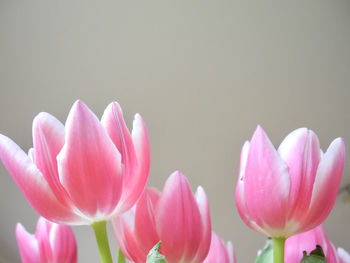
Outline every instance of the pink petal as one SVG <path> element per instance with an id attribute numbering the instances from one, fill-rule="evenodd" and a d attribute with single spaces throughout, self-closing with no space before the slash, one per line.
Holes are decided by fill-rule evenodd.
<path id="1" fill-rule="evenodd" d="M 285 263 L 291 263 L 300 262 L 303 256 L 303 252 L 304 250 L 308 252 L 309 253 L 313 250 L 315 249 L 317 243 L 318 244 L 322 246 L 324 245 L 318 242 L 322 240 L 318 240 L 316 235 L 314 235 L 314 232 L 309 231 L 311 232 L 307 232 L 290 237 L 286 240 L 285 249 L 285 253 L 284 260 L 285 258 Z"/>
<path id="2" fill-rule="evenodd" d="M 134 223 L 134 212 L 130 212 L 133 210 L 131 208 L 130 210 L 123 214 L 119 216 L 114 217 L 112 220 L 113 225 L 114 235 L 117 241 L 119 247 L 126 258 L 130 260 L 132 259 L 128 252 L 126 251 L 128 251 L 126 247 L 127 243 L 125 239 L 124 238 L 124 221 L 123 217 L 128 216 L 128 220 L 132 221 L 132 225 Z M 133 213 L 133 215 L 129 218 L 128 214 L 131 214 L 129 213 Z M 137 247 L 135 240 L 134 242 Z"/>
<path id="3" fill-rule="evenodd" d="M 237 181 L 235 195 L 236 207 L 239 214 L 244 223 L 252 229 L 261 233 L 268 235 L 265 231 L 252 220 L 249 214 L 248 208 L 247 208 L 245 199 L 244 190 L 244 175 L 248 156 L 250 143 L 246 141 L 243 146 L 241 151 L 240 160 L 240 164 L 238 180 Z"/>
<path id="4" fill-rule="evenodd" d="M 123 174 L 120 154 L 108 136 L 96 117 L 82 101 L 76 101 L 73 106 L 66 121 L 66 140 L 63 148 L 57 157 L 59 173 L 62 184 L 70 195 L 72 201 L 78 209 L 93 221 L 99 221 L 108 219 L 118 203 L 122 189 L 122 178 Z"/>
<path id="5" fill-rule="evenodd" d="M 63 263 L 77 263 L 77 249 L 75 237 L 70 227 L 65 225 L 53 224 L 50 234 L 50 242 L 52 250 L 52 261 L 58 263 L 62 262 Z"/>
<path id="6" fill-rule="evenodd" d="M 305 220 L 301 225 L 306 226 L 300 231 L 305 231 L 314 227 L 322 223 L 326 219 L 334 205 L 340 184 L 344 166 L 345 156 L 345 146 L 342 138 L 337 138 L 332 142 L 327 151 L 323 156 L 319 164 L 312 192 L 312 197 L 309 211 Z"/>
<path id="7" fill-rule="evenodd" d="M 339 247 L 337 250 L 338 255 L 339 257 L 340 263 L 350 263 L 350 255 L 347 251 L 342 248 Z"/>
<path id="8" fill-rule="evenodd" d="M 28 151 L 28 156 L 33 163 L 35 163 L 34 156 L 34 148 L 30 148 Z"/>
<path id="9" fill-rule="evenodd" d="M 327 254 L 326 258 L 328 262 L 330 262 L 339 263 L 340 261 L 339 257 L 337 253 L 337 251 L 333 244 L 327 239 Z"/>
<path id="10" fill-rule="evenodd" d="M 64 144 L 64 125 L 53 116 L 47 113 L 40 113 L 34 118 L 33 125 L 33 139 L 34 149 L 35 163 L 38 168 L 43 174 L 45 179 L 56 196 L 58 200 L 64 204 L 69 204 L 71 203 L 67 194 L 65 190 L 62 186 L 59 180 L 58 173 L 57 162 L 56 157 L 62 148 Z"/>
<path id="11" fill-rule="evenodd" d="M 40 253 L 40 257 L 43 262 L 52 262 L 53 254 L 52 255 L 52 250 L 50 242 L 50 232 L 53 224 L 41 217 L 38 221 L 37 224 L 35 235 L 35 237 L 37 240 Z"/>
<path id="12" fill-rule="evenodd" d="M 315 178 L 317 169 L 320 159 L 320 148 L 318 138 L 314 132 L 305 128 L 300 128 L 290 133 L 282 142 L 278 150 L 279 154 L 286 163 L 288 167 L 291 180 L 291 185 L 289 199 L 289 218 L 303 218 L 307 212 L 311 198 L 311 191 Z"/>
<path id="13" fill-rule="evenodd" d="M 150 167 L 150 149 L 148 133 L 146 125 L 142 118 L 140 114 L 136 114 L 133 122 L 132 139 L 133 140 L 136 157 L 137 159 L 135 173 L 129 174 L 125 181 L 121 204 L 121 205 L 118 209 L 120 214 L 121 213 L 127 210 L 132 206 L 133 206 L 144 190 L 148 180 Z"/>
<path id="14" fill-rule="evenodd" d="M 159 222 L 158 226 L 158 233 L 162 242 L 161 249 L 166 257 L 167 262 L 191 261 L 196 253 L 200 242 L 202 231 L 202 226 L 200 213 L 187 180 L 180 172 L 176 171 L 167 179 L 158 204 L 157 211 L 157 217 Z"/>
<path id="15" fill-rule="evenodd" d="M 20 223 L 17 223 L 16 228 L 16 237 L 22 262 L 25 263 L 38 263 L 42 262 L 40 258 L 38 246 L 37 242 L 34 236 L 28 233 Z"/>
<path id="16" fill-rule="evenodd" d="M 266 225 L 273 229 L 284 229 L 286 218 L 286 214 L 288 207 L 288 197 L 290 185 L 290 181 L 287 167 L 277 152 L 262 128 L 258 126 L 253 136 L 250 144 L 248 156 L 243 178 L 244 182 L 244 194 L 247 207 L 250 216 L 257 224 L 263 228 Z"/>
<path id="17" fill-rule="evenodd" d="M 318 241 L 319 240 L 321 240 L 316 243 L 321 244 L 321 245 L 324 251 L 327 261 L 330 262 L 338 263 L 339 262 L 339 258 L 336 250 L 334 246 L 330 241 L 326 235 L 326 234 L 321 224 L 318 227 L 314 228 L 314 229 L 316 233 Z"/>
<path id="18" fill-rule="evenodd" d="M 145 191 L 138 202 L 137 201 L 135 216 L 135 234 L 137 241 L 138 247 L 147 255 L 149 251 L 153 248 L 155 244 L 159 242 L 160 238 L 158 236 L 156 229 L 156 224 L 155 211 L 160 194 L 158 190 L 151 188 L 145 189 Z"/>
<path id="19" fill-rule="evenodd" d="M 238 212 L 241 218 L 247 226 L 254 230 L 268 236 L 271 235 L 268 233 L 251 218 L 248 210 L 246 204 L 244 193 L 244 181 L 238 178 L 238 180 L 236 186 L 235 196 L 236 206 Z"/>
<path id="20" fill-rule="evenodd" d="M 229 257 L 229 263 L 236 263 L 236 256 L 234 248 L 231 242 L 229 240 L 226 245 L 227 252 Z"/>
<path id="21" fill-rule="evenodd" d="M 244 179 L 248 156 L 250 144 L 249 141 L 246 141 L 243 146 L 241 150 L 240 159 L 239 176 L 239 180 L 243 181 Z"/>
<path id="22" fill-rule="evenodd" d="M 330 241 L 326 235 L 326 234 L 321 224 L 317 227 L 313 229 L 316 230 L 316 234 L 318 239 L 322 241 L 317 242 L 319 243 L 317 244 L 321 244 L 322 247 L 326 256 L 327 261 L 330 262 L 338 263 L 339 262 L 339 258 L 335 247 L 334 246 Z M 322 243 L 322 242 L 323 241 L 323 244 Z"/>
<path id="23" fill-rule="evenodd" d="M 125 207 L 125 199 L 127 199 L 127 196 L 131 194 L 130 184 L 137 171 L 137 161 L 133 143 L 132 138 L 123 118 L 123 114 L 122 110 L 120 106 L 117 102 L 114 102 L 109 104 L 105 110 L 103 115 L 101 119 L 101 123 L 107 132 L 109 136 L 121 154 L 121 160 L 124 167 L 123 193 L 122 194 L 121 200 L 118 205 L 118 214 L 121 214 L 127 208 L 124 208 L 122 212 L 121 206 Z M 132 206 L 135 202 L 128 207 L 128 208 Z"/>
<path id="24" fill-rule="evenodd" d="M 114 234 L 116 238 L 119 247 L 123 253 L 126 258 L 134 262 L 138 263 L 145 262 L 146 260 L 147 253 L 145 253 L 139 249 L 135 239 L 134 228 L 135 213 L 134 209 L 131 209 L 119 216 L 113 218 L 113 224 Z"/>
<path id="25" fill-rule="evenodd" d="M 225 263 L 230 263 L 228 255 L 227 250 L 221 239 L 213 232 L 211 241 L 209 253 L 203 262 L 204 263 L 218 263 L 216 262 Z"/>
<path id="26" fill-rule="evenodd" d="M 285 263 L 291 263 L 300 262 L 303 255 L 303 251 L 307 251 L 308 254 L 315 249 L 316 245 L 320 245 L 323 250 L 327 260 L 327 262 L 334 263 L 338 262 L 338 257 L 335 249 L 332 243 L 328 239 L 321 225 L 313 229 L 303 233 L 290 237 L 286 240 L 285 249 Z"/>
<path id="27" fill-rule="evenodd" d="M 135 172 L 134 169 L 136 166 L 136 159 L 133 142 L 128 129 L 125 123 L 122 110 L 120 106 L 117 102 L 114 102 L 109 104 L 105 110 L 103 115 L 101 119 L 101 123 L 107 132 L 109 136 L 121 154 L 121 160 L 125 168 L 125 176 L 131 176 Z"/>
<path id="28" fill-rule="evenodd" d="M 77 223 L 82 222 L 82 219 L 73 212 L 72 208 L 61 203 L 56 197 L 45 180 L 43 176 L 30 159 L 12 140 L 5 136 L 0 135 L 0 158 L 8 171 L 24 195 L 35 210 L 44 217 L 57 222 Z"/>
<path id="29" fill-rule="evenodd" d="M 210 245 L 212 238 L 211 223 L 210 214 L 209 203 L 206 194 L 204 190 L 200 185 L 197 189 L 195 196 L 198 207 L 200 212 L 202 225 L 202 235 L 200 244 L 195 257 L 194 262 L 203 262 L 203 261 L 206 257 L 209 251 Z"/>

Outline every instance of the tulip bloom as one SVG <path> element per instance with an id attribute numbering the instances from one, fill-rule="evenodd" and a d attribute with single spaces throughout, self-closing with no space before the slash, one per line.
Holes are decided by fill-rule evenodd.
<path id="1" fill-rule="evenodd" d="M 208 200 L 204 191 L 201 187 L 198 187 L 195 197 L 192 193 L 187 179 L 179 172 L 174 172 L 167 180 L 162 192 L 152 188 L 146 189 L 135 207 L 122 215 L 113 219 L 114 232 L 120 248 L 127 258 L 135 262 L 146 262 L 146 256 L 152 247 L 161 240 L 160 253 L 165 256 L 168 263 L 182 262 L 185 263 L 196 263 L 203 262 L 208 252 L 211 239 L 211 225 Z"/>
<path id="2" fill-rule="evenodd" d="M 306 251 L 308 254 L 317 247 L 315 246 L 319 244 L 322 248 L 328 263 L 350 263 L 350 257 L 348 253 L 344 250 L 340 248 L 338 250 L 340 251 L 339 255 L 334 246 L 329 240 L 326 235 L 321 224 L 320 226 L 308 231 L 291 237 L 286 240 L 285 247 L 285 256 L 284 254 L 285 263 L 291 263 L 300 262 L 303 256 L 303 251 Z"/>
<path id="3" fill-rule="evenodd" d="M 212 236 L 211 241 L 209 252 L 203 263 L 218 263 L 216 262 L 225 263 L 236 263 L 236 258 L 233 246 L 231 242 L 230 241 L 225 245 L 221 239 L 217 236 L 215 232 L 212 232 Z"/>
<path id="4" fill-rule="evenodd" d="M 100 122 L 93 112 L 82 102 L 78 100 L 74 104 L 68 116 L 65 126 L 53 116 L 47 113 L 41 113 L 34 118 L 33 125 L 33 146 L 28 155 L 6 136 L 0 134 L 0 158 L 11 175 L 33 208 L 41 215 L 49 220 L 54 222 L 74 225 L 91 224 L 95 222 L 108 220 L 115 215 L 124 212 L 133 206 L 143 191 L 147 181 L 149 173 L 150 159 L 148 133 L 144 122 L 139 114 L 135 115 L 131 136 L 125 124 L 120 106 L 115 102 L 111 103 L 106 109 Z"/>
<path id="5" fill-rule="evenodd" d="M 23 263 L 45 263 L 49 262 L 54 263 L 77 263 L 77 249 L 75 237 L 70 227 L 68 226 L 56 224 L 45 220 L 44 218 L 39 218 L 37 225 L 35 235 L 28 233 L 20 223 L 17 224 L 16 229 L 16 236 L 21 258 Z"/>
<path id="6" fill-rule="evenodd" d="M 277 151 L 274 147 L 262 128 L 258 126 L 250 142 L 246 142 L 242 148 L 239 175 L 236 187 L 236 203 L 238 211 L 243 221 L 252 229 L 274 238 L 285 238 L 311 229 L 322 223 L 328 216 L 335 202 L 343 171 L 345 155 L 345 147 L 342 139 L 338 138 L 333 141 L 325 153 L 321 151 L 318 139 L 314 132 L 305 128 L 298 129 L 289 134 L 283 141 Z"/>

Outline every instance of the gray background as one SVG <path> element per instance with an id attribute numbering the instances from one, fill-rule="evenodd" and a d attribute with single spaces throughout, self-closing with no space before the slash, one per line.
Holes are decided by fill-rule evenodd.
<path id="1" fill-rule="evenodd" d="M 257 249 L 263 246 L 265 238 L 246 227 L 239 218 L 234 201 L 234 191 L 238 168 L 240 150 L 245 140 L 250 139 L 258 123 L 262 125 L 276 147 L 292 129 L 304 126 L 314 130 L 318 135 L 324 151 L 335 137 L 342 136 L 350 149 L 350 14 L 350 1 L 241 1 L 98 1 L 0 0 L 0 132 L 11 137 L 26 151 L 31 145 L 31 121 L 39 111 L 48 111 L 64 122 L 71 106 L 80 97 L 99 117 L 109 102 L 116 100 L 122 105 L 129 128 L 134 114 L 140 111 L 146 122 L 150 133 L 152 163 L 149 184 L 161 188 L 169 174 L 179 168 L 188 178 L 194 191 L 198 184 L 204 187 L 210 200 L 213 229 L 225 240 L 232 240 L 236 249 L 239 262 L 253 262 Z M 4 168 L 0 164 L 0 255 L 4 262 L 19 262 L 14 232 L 16 222 L 22 222 L 28 230 L 33 231 L 38 215 L 29 205 Z M 325 224 L 326 232 L 335 244 L 350 250 L 349 235 L 350 206 L 339 199 Z M 73 227 L 79 241 L 79 262 L 99 262 L 92 230 L 87 227 Z M 342 185 L 350 183 L 349 164 L 347 160 Z M 116 243 L 111 231 L 110 240 L 115 253 Z"/>

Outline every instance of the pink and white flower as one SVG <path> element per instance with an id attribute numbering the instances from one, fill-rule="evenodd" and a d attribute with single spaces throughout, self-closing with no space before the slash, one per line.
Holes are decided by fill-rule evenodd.
<path id="1" fill-rule="evenodd" d="M 288 237 L 311 229 L 322 223 L 328 216 L 335 202 L 343 171 L 345 155 L 345 147 L 342 139 L 338 138 L 333 141 L 325 153 L 321 150 L 317 136 L 314 132 L 305 128 L 298 129 L 289 134 L 283 141 L 277 151 L 262 128 L 258 126 L 250 142 L 246 142 L 242 148 L 239 175 L 236 187 L 236 203 L 238 211 L 243 221 L 252 229 L 271 237 Z"/>
<path id="2" fill-rule="evenodd" d="M 23 226 L 19 222 L 16 227 L 16 236 L 21 258 L 23 263 L 77 263 L 77 250 L 76 241 L 73 232 L 69 226 L 52 223 L 41 217 L 38 221 L 35 234 L 33 235 L 27 232 Z"/>
<path id="3" fill-rule="evenodd" d="M 160 253 L 164 255 L 168 263 L 182 262 L 185 263 L 202 263 L 208 252 L 211 240 L 211 224 L 208 200 L 204 191 L 201 187 L 198 187 L 195 197 L 192 193 L 188 181 L 181 173 L 177 171 L 172 174 L 167 180 L 161 193 L 155 188 L 147 188 L 134 208 L 119 216 L 113 219 L 114 232 L 120 248 L 124 254 L 128 259 L 138 263 L 146 261 L 146 257 L 151 248 L 159 241 L 161 241 Z"/>
<path id="4" fill-rule="evenodd" d="M 100 122 L 95 115 L 82 101 L 78 100 L 74 104 L 68 116 L 65 126 L 53 116 L 47 113 L 41 113 L 34 118 L 33 125 L 33 148 L 29 151 L 28 155 L 8 137 L 0 134 L 0 158 L 18 186 L 34 209 L 41 215 L 51 221 L 73 225 L 90 224 L 94 222 L 106 220 L 131 208 L 142 193 L 148 180 L 150 164 L 150 158 L 148 134 L 145 123 L 139 114 L 135 115 L 132 133 L 130 134 L 125 124 L 120 106 L 115 102 L 111 103 L 106 109 Z"/>

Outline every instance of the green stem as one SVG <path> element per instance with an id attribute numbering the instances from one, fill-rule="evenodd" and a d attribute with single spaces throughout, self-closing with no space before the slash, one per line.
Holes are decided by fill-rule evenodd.
<path id="1" fill-rule="evenodd" d="M 116 262 L 121 263 L 125 263 L 125 258 L 121 250 L 120 249 L 119 247 L 118 254 L 118 261 Z"/>
<path id="2" fill-rule="evenodd" d="M 106 221 L 98 221 L 100 222 L 96 222 L 91 225 L 93 227 L 98 247 L 100 255 L 100 258 L 102 263 L 113 263 L 111 254 L 109 246 L 107 233 L 106 228 Z"/>
<path id="3" fill-rule="evenodd" d="M 273 263 L 284 263 L 284 250 L 285 238 L 273 238 Z"/>

